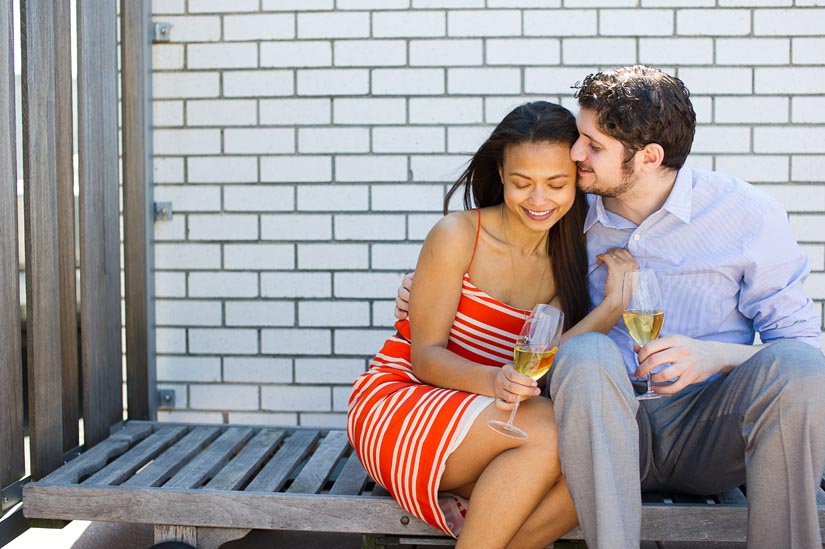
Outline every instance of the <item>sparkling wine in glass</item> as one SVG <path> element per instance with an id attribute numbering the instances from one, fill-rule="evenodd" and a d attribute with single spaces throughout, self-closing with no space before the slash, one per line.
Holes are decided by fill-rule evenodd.
<path id="1" fill-rule="evenodd" d="M 643 346 L 649 342 L 658 338 L 663 322 L 664 315 L 661 292 L 654 270 L 642 269 L 624 272 L 624 276 L 622 294 L 624 307 L 623 314 L 624 322 L 630 335 L 638 345 Z M 649 373 L 646 379 L 647 391 L 636 398 L 640 400 L 660 398 L 661 396 L 653 391 Z"/>
<path id="2" fill-rule="evenodd" d="M 563 326 L 563 312 L 552 306 L 544 304 L 538 304 L 531 313 L 522 328 L 514 349 L 514 366 L 516 371 L 537 381 L 549 371 L 558 348 Z M 504 435 L 520 439 L 528 438 L 527 433 L 513 424 L 518 407 L 520 401 L 516 401 L 507 422 L 492 420 L 488 421 L 488 425 L 494 430 Z"/>

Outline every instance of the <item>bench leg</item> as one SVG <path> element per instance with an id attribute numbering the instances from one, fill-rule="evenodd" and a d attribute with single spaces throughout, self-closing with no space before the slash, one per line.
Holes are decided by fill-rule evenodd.
<path id="1" fill-rule="evenodd" d="M 246 536 L 252 530 L 248 529 L 199 527 L 187 526 L 161 525 L 154 525 L 154 542 L 157 544 L 166 541 L 179 541 L 190 545 L 199 549 L 217 549 L 223 544 Z"/>

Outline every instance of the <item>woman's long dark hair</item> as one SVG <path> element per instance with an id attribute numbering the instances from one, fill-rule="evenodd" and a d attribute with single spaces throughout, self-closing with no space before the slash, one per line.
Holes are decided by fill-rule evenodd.
<path id="1" fill-rule="evenodd" d="M 444 203 L 444 212 L 446 216 L 451 197 L 464 185 L 463 201 L 465 209 L 486 207 L 501 204 L 504 199 L 503 186 L 499 172 L 507 147 L 527 143 L 556 143 L 571 147 L 579 137 L 574 116 L 562 106 L 543 101 L 522 104 L 505 116 L 473 156 L 467 168 L 447 193 Z M 587 207 L 583 193 L 577 189 L 573 206 L 548 232 L 548 255 L 552 262 L 552 269 L 557 291 L 565 314 L 565 329 L 569 329 L 587 314 L 589 303 L 587 283 L 587 260 L 585 236 L 583 230 Z"/>

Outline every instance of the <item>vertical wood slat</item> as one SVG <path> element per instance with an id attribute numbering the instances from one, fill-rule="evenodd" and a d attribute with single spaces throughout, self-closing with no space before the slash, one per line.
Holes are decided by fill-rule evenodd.
<path id="1" fill-rule="evenodd" d="M 0 381 L 0 475 L 0 489 L 23 477 L 24 471 L 22 380 L 20 314 L 18 266 L 16 152 L 15 111 L 15 79 L 13 63 L 13 52 L 12 3 L 8 2 L 0 6 Z"/>
<path id="2" fill-rule="evenodd" d="M 56 119 L 56 161 L 58 212 L 57 218 L 59 242 L 58 262 L 60 287 L 61 337 L 63 408 L 63 438 L 64 452 L 79 445 L 78 423 L 79 413 L 78 357 L 77 348 L 77 314 L 74 193 L 72 97 L 71 46 L 71 8 L 69 0 L 54 0 L 54 20 Z"/>
<path id="3" fill-rule="evenodd" d="M 121 354 L 119 197 L 116 34 L 117 16 L 115 0 L 100 0 L 93 2 L 77 2 L 78 69 L 78 148 L 80 191 L 81 303 L 82 368 L 84 392 L 84 436 L 86 445 L 93 445 L 107 437 L 111 425 L 122 419 L 122 393 Z"/>
<path id="4" fill-rule="evenodd" d="M 55 151 L 55 93 L 53 0 L 21 0 L 23 140 L 26 261 L 28 385 L 29 389 L 29 416 L 32 479 L 39 479 L 61 464 L 63 454 L 62 431 L 62 403 L 59 282 L 58 271 L 57 199 Z"/>
<path id="5" fill-rule="evenodd" d="M 155 364 L 153 255 L 151 248 L 153 233 L 153 217 L 151 115 L 151 0 L 121 0 L 121 43 L 123 171 L 125 297 L 127 380 L 127 406 L 130 419 L 155 419 L 157 406 Z"/>

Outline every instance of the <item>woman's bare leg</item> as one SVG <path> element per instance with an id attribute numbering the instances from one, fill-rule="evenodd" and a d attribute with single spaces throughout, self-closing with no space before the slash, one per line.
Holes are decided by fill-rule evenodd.
<path id="1" fill-rule="evenodd" d="M 553 487 L 521 527 L 508 546 L 513 549 L 544 548 L 571 530 L 578 524 L 578 520 L 572 499 L 569 493 L 566 481 L 563 476 Z"/>
<path id="2" fill-rule="evenodd" d="M 487 427 L 488 419 L 505 419 L 508 414 L 499 410 L 493 405 L 487 407 L 476 419 L 464 440 L 448 459 L 439 489 L 466 494 L 472 486 L 470 506 L 456 547 L 489 547 L 502 548 L 506 546 L 557 484 L 560 476 L 556 427 L 551 402 L 545 398 L 535 397 L 522 402 L 514 422 L 530 435 L 526 441 L 503 436 Z"/>

